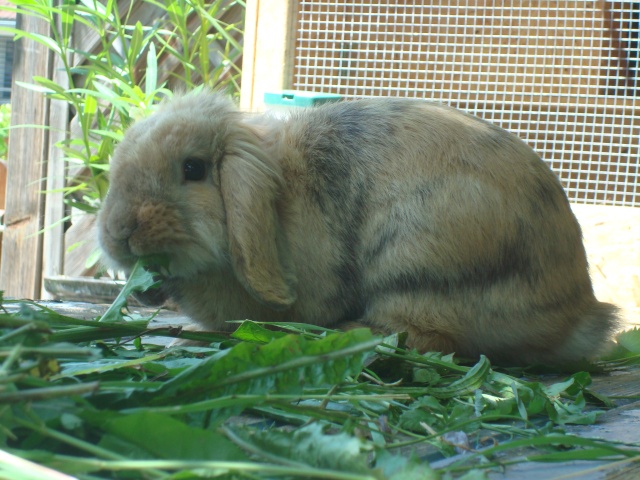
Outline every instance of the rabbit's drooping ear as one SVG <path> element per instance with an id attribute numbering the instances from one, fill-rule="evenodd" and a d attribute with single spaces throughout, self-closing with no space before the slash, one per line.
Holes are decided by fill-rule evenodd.
<path id="1" fill-rule="evenodd" d="M 285 309 L 296 300 L 296 278 L 286 245 L 286 241 L 279 226 L 279 220 L 275 207 L 275 199 L 283 182 L 277 166 L 264 155 L 265 148 L 259 135 L 254 127 L 241 123 L 228 126 L 225 154 L 220 167 L 221 189 L 225 210 L 231 261 L 236 275 L 247 291 L 259 301 L 275 309 Z"/>

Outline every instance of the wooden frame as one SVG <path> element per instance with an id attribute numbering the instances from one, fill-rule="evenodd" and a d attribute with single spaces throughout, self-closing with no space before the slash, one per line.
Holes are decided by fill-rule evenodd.
<path id="1" fill-rule="evenodd" d="M 247 0 L 246 5 L 243 64 L 243 78 L 241 94 L 241 108 L 253 111 L 264 109 L 263 97 L 265 92 L 271 90 L 279 90 L 289 88 L 292 76 L 295 32 L 297 0 Z"/>

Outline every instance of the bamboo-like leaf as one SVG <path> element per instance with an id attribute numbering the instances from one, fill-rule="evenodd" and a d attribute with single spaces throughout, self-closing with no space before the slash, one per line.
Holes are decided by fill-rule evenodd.
<path id="1" fill-rule="evenodd" d="M 234 25 L 225 25 L 221 22 L 206 9 L 201 7 L 198 8 L 200 14 L 205 18 L 214 29 L 226 42 L 234 48 L 239 50 L 243 47 L 227 32 L 238 28 Z M 219 2 L 214 2 L 214 5 L 221 3 Z M 207 8 L 211 9 L 211 4 Z"/>
<path id="2" fill-rule="evenodd" d="M 14 41 L 26 38 L 33 41 L 43 45 L 53 52 L 58 55 L 62 55 L 62 50 L 60 45 L 52 38 L 48 36 L 32 32 L 28 32 L 14 28 L 10 27 L 2 27 L 2 31 L 10 34 L 14 36 Z"/>
<path id="3" fill-rule="evenodd" d="M 145 93 L 148 98 L 152 98 L 156 95 L 157 85 L 158 68 L 157 61 L 157 54 L 154 42 L 149 42 L 147 57 L 147 66 L 145 76 Z"/>
<path id="4" fill-rule="evenodd" d="M 84 100 L 83 108 L 83 112 L 85 116 L 94 116 L 98 108 L 98 104 L 96 98 L 92 95 L 87 95 Z"/>
<path id="5" fill-rule="evenodd" d="M 68 0 L 64 0 L 60 8 L 60 15 L 62 31 L 61 39 L 65 49 L 69 46 L 71 37 L 73 31 L 73 27 L 75 19 L 75 1 Z"/>
<path id="6" fill-rule="evenodd" d="M 129 69 L 133 71 L 135 68 L 136 61 L 140 55 L 144 35 L 143 31 L 142 24 L 138 21 L 135 26 L 132 33 L 128 49 L 127 50 L 127 58 L 129 65 Z"/>
<path id="7" fill-rule="evenodd" d="M 33 81 L 52 92 L 57 93 L 61 95 L 67 95 L 70 93 L 67 89 L 53 81 L 47 78 L 39 76 L 33 76 Z M 28 87 L 32 84 L 22 83 L 23 86 Z"/>

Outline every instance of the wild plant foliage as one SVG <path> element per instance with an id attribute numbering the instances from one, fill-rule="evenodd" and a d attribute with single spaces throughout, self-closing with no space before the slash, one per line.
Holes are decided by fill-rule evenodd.
<path id="1" fill-rule="evenodd" d="M 53 101 L 63 102 L 68 105 L 70 121 L 66 139 L 57 145 L 64 153 L 69 167 L 65 198 L 70 206 L 92 213 L 97 211 L 108 187 L 107 173 L 114 146 L 122 137 L 123 132 L 133 120 L 148 113 L 160 99 L 172 95 L 172 89 L 191 89 L 200 84 L 238 94 L 240 71 L 238 66 L 242 51 L 242 29 L 244 2 L 219 0 L 211 2 L 192 0 L 124 2 L 90 0 L 53 2 L 48 0 L 15 1 L 12 7 L 1 7 L 21 15 L 37 18 L 49 27 L 49 36 L 14 28 L 4 27 L 17 41 L 25 39 L 45 45 L 54 55 L 54 67 L 50 78 L 34 77 L 33 82 L 17 84 L 21 88 L 28 88 L 41 92 Z M 150 25 L 141 23 L 140 18 L 154 18 Z"/>

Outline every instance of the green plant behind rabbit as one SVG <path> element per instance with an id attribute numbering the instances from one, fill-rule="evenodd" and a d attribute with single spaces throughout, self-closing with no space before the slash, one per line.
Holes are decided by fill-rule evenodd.
<path id="1" fill-rule="evenodd" d="M 66 204 L 89 213 L 96 213 L 108 187 L 106 175 L 113 149 L 132 120 L 147 114 L 160 99 L 172 96 L 171 89 L 191 89 L 200 84 L 225 90 L 234 96 L 239 93 L 241 45 L 244 2 L 219 0 L 212 2 L 194 0 L 130 2 L 126 11 L 119 10 L 118 2 L 83 0 L 76 2 L 65 1 L 55 7 L 47 0 L 13 1 L 14 7 L 3 7 L 19 14 L 38 18 L 49 24 L 51 35 L 44 36 L 14 28 L 2 28 L 15 36 L 15 40 L 26 38 L 46 45 L 56 56 L 60 81 L 35 76 L 32 83 L 19 83 L 20 87 L 40 91 L 50 99 L 68 103 L 71 120 L 66 140 L 56 145 L 63 150 L 67 163 L 67 184 L 64 190 Z M 154 19 L 149 26 L 133 20 L 140 9 L 154 10 Z M 98 39 L 96 48 L 92 49 L 77 39 Z"/>

